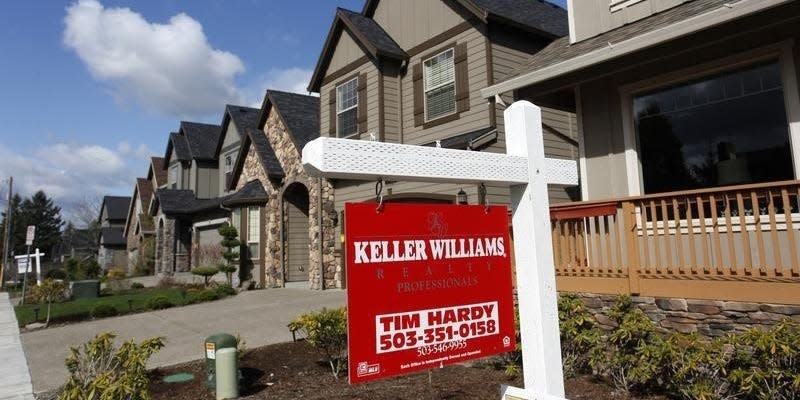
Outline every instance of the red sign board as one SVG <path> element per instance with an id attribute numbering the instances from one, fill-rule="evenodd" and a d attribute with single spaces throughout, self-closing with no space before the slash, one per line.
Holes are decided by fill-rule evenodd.
<path id="1" fill-rule="evenodd" d="M 345 204 L 345 245 L 347 282 L 349 377 L 351 383 L 358 383 L 465 361 L 514 350 L 515 342 L 507 208 L 502 206 L 437 205 L 386 203 L 378 213 L 375 203 Z"/>

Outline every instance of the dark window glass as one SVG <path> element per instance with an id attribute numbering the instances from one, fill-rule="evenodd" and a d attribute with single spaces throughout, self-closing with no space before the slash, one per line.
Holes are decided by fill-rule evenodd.
<path id="1" fill-rule="evenodd" d="M 645 194 L 730 185 L 793 179 L 793 173 L 788 126 L 785 111 L 779 65 L 773 62 L 715 76 L 634 97 L 635 125 L 639 143 Z"/>

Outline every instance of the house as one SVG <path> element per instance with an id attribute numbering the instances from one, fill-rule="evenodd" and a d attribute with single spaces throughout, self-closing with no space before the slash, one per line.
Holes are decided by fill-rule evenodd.
<path id="1" fill-rule="evenodd" d="M 606 294 L 627 293 L 647 297 L 673 298 L 684 312 L 686 301 L 706 301 L 714 312 L 730 302 L 745 302 L 736 309 L 768 311 L 758 303 L 800 304 L 800 273 L 798 200 L 800 155 L 800 101 L 797 74 L 800 2 L 773 0 L 580 0 L 569 0 L 569 36 L 557 39 L 528 59 L 515 75 L 480 92 L 487 102 L 497 95 L 513 94 L 515 98 L 577 114 L 582 202 L 552 206 L 557 282 L 560 290 Z M 667 324 L 690 330 L 715 333 L 712 326 L 666 318 Z M 783 309 L 787 315 L 800 314 L 796 307 Z M 763 320 L 765 315 L 744 315 L 751 320 Z M 769 314 L 766 319 L 778 319 L 782 314 Z"/>
<path id="2" fill-rule="evenodd" d="M 155 231 L 152 217 L 147 213 L 155 189 L 153 180 L 145 178 L 136 178 L 136 182 L 127 215 L 124 229 L 123 229 L 128 255 L 127 265 L 130 273 L 134 272 L 138 268 L 140 271 L 147 268 L 143 263 L 148 259 L 155 256 L 149 253 L 154 252 L 152 240 Z"/>
<path id="3" fill-rule="evenodd" d="M 98 221 L 100 228 L 100 234 L 97 240 L 99 241 L 98 260 L 99 265 L 105 270 L 112 267 L 127 268 L 127 257 L 126 244 L 123 237 L 123 233 L 127 212 L 131 202 L 131 197 L 115 196 L 104 196 L 101 206 Z"/>
<path id="4" fill-rule="evenodd" d="M 334 207 L 332 185 L 328 180 L 312 178 L 305 173 L 301 163 L 301 152 L 306 143 L 319 136 L 319 97 L 267 90 L 257 121 L 257 126 L 246 131 L 228 189 L 237 191 L 222 203 L 232 209 L 232 223 L 239 229 L 245 257 L 241 257 L 242 270 L 252 271 L 251 277 L 256 284 L 263 287 L 276 287 L 294 285 L 316 289 L 341 287 L 341 275 L 338 271 L 334 253 L 336 214 Z"/>
<path id="5" fill-rule="evenodd" d="M 258 109 L 229 105 L 225 109 L 221 125 L 181 122 L 179 131 L 170 134 L 164 158 L 164 168 L 167 172 L 167 186 L 157 190 L 149 211 L 154 220 L 156 235 L 156 273 L 168 273 L 186 271 L 195 266 L 220 262 L 222 249 L 217 228 L 228 221 L 230 212 L 221 204 L 225 197 L 231 195 L 227 185 L 244 132 L 255 126 Z"/>
<path id="6" fill-rule="evenodd" d="M 324 136 L 505 153 L 503 111 L 513 98 L 511 92 L 488 98 L 481 97 L 481 90 L 507 78 L 531 56 L 568 33 L 567 11 L 546 1 L 514 0 L 441 1 L 437 0 L 389 1 L 367 0 L 360 13 L 338 8 L 307 90 L 320 94 L 320 134 Z M 391 202 L 417 202 L 454 203 L 462 190 L 472 204 L 507 204 L 511 201 L 509 187 L 500 185 L 465 185 L 399 182 L 385 182 L 382 198 Z M 546 107 L 543 111 L 546 151 L 548 157 L 577 159 L 577 125 L 573 112 Z M 334 209 L 341 211 L 345 202 L 375 201 L 375 182 L 356 182 L 336 181 Z M 549 193 L 553 203 L 579 199 L 577 191 L 554 187 Z M 341 261 L 341 225 L 336 232 L 336 258 Z"/>

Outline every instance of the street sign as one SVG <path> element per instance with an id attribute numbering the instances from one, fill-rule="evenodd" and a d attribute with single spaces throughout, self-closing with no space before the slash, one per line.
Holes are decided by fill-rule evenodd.
<path id="1" fill-rule="evenodd" d="M 377 204 L 349 203 L 345 205 L 348 324 L 349 377 L 352 384 L 433 368 L 514 350 L 516 345 L 513 307 L 508 214 L 505 206 L 434 205 L 430 204 L 386 204 L 376 213 Z"/>
<path id="2" fill-rule="evenodd" d="M 28 227 L 27 225 L 26 241 L 26 245 L 30 247 L 33 243 L 35 236 L 35 225 L 30 225 Z"/>
<path id="3" fill-rule="evenodd" d="M 18 269 L 18 273 L 26 273 L 31 272 L 31 267 L 29 263 L 29 257 L 28 259 L 26 255 L 24 258 L 15 257 L 17 264 Z"/>

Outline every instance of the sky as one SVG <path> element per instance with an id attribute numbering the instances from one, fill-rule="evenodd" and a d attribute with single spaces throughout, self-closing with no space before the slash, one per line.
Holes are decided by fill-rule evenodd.
<path id="1" fill-rule="evenodd" d="M 5 210 L 8 176 L 14 176 L 14 192 L 26 196 L 43 189 L 62 208 L 65 219 L 73 219 L 72 211 L 80 203 L 96 201 L 104 195 L 132 195 L 135 177 L 146 175 L 150 155 L 164 155 L 168 133 L 177 130 L 181 120 L 220 123 L 225 103 L 259 107 L 266 88 L 304 93 L 337 7 L 360 11 L 365 0 L 304 0 L 298 1 L 256 0 L 87 0 L 49 1 L 5 1 L 0 4 L 0 193 L 0 205 Z M 552 1 L 565 8 L 565 0 Z"/>

